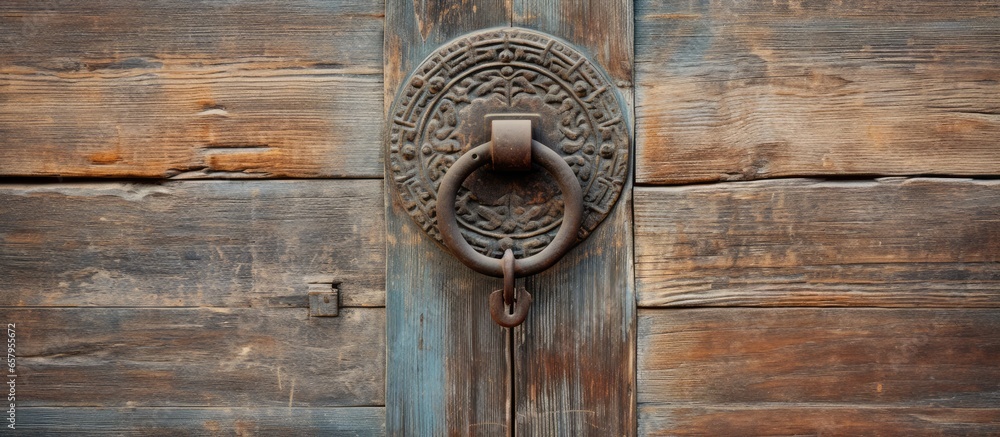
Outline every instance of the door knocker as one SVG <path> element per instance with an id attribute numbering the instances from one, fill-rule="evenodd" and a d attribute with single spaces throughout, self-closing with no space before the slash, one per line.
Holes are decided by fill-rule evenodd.
<path id="1" fill-rule="evenodd" d="M 515 287 L 515 279 L 535 274 L 552 266 L 577 243 L 587 237 L 610 212 L 622 191 L 629 168 L 630 137 L 617 90 L 594 64 L 567 43 L 539 32 L 516 28 L 497 28 L 460 37 L 435 51 L 410 75 L 393 104 L 388 125 L 388 171 L 396 187 L 397 201 L 429 236 L 441 244 L 467 266 L 483 274 L 503 278 L 503 287 L 489 295 L 491 317 L 504 327 L 515 327 L 525 319 L 532 297 L 523 287 Z"/>

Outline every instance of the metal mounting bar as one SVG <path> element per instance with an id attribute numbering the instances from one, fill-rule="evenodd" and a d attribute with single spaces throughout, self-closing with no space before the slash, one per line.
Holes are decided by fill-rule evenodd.
<path id="1" fill-rule="evenodd" d="M 499 171 L 527 171 L 531 169 L 531 149 L 532 143 L 531 130 L 531 120 L 492 120 L 491 153 L 493 169 Z"/>

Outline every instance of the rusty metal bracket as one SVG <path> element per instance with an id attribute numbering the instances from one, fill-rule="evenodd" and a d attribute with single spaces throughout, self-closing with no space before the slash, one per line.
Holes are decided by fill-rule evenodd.
<path id="1" fill-rule="evenodd" d="M 309 317 L 335 317 L 339 316 L 339 291 L 335 288 L 331 290 L 329 285 L 325 284 L 310 284 L 310 290 L 308 293 Z"/>
<path id="2" fill-rule="evenodd" d="M 490 151 L 492 160 L 492 168 L 497 171 L 514 171 L 523 172 L 531 169 L 531 120 L 492 120 L 492 134 Z"/>
<path id="3" fill-rule="evenodd" d="M 511 328 L 522 323 L 528 314 L 532 301 L 532 297 L 524 287 L 515 288 L 515 280 L 513 272 L 515 259 L 512 251 L 508 249 L 501 260 L 503 271 L 503 289 L 494 291 L 489 298 L 489 307 L 491 316 L 496 323 L 507 328 Z"/>
<path id="4" fill-rule="evenodd" d="M 489 297 L 489 308 L 492 319 L 498 324 L 507 328 L 512 328 L 522 323 L 526 317 L 533 299 L 530 293 L 523 287 L 518 287 L 516 291 L 516 295 L 512 303 L 505 306 L 503 292 L 503 290 L 497 290 L 491 293 Z"/>

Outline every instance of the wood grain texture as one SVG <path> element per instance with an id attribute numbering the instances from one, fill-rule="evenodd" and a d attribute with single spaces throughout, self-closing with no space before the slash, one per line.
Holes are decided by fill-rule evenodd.
<path id="1" fill-rule="evenodd" d="M 0 306 L 130 306 L 137 307 L 200 306 L 231 307 L 268 306 L 306 306 L 310 283 L 324 283 L 339 289 L 343 306 L 384 306 L 384 229 L 381 181 L 365 180 L 336 181 L 194 181 L 157 184 L 105 183 L 49 184 L 0 184 L 0 295 Z"/>
<path id="2" fill-rule="evenodd" d="M 58 4 L 17 0 L 0 4 L 0 112 L 0 176 L 164 177 L 189 178 L 302 177 L 381 177 L 382 169 L 379 140 L 381 129 L 381 49 L 384 4 L 380 1 L 314 1 L 194 2 L 180 0 L 75 2 Z"/>
<path id="3" fill-rule="evenodd" d="M 639 311 L 638 399 L 642 410 L 639 427 L 645 435 L 803 434 L 813 432 L 834 435 L 897 435 L 910 428 L 923 435 L 984 435 L 1000 422 L 1000 366 L 1000 312 L 996 309 L 833 309 L 713 308 L 680 310 L 648 309 Z"/>
<path id="4" fill-rule="evenodd" d="M 543 31 L 572 43 L 574 47 L 580 49 L 612 79 L 612 83 L 631 96 L 633 77 L 633 39 L 634 29 L 633 2 L 621 0 L 588 0 L 584 1 L 562 0 L 513 0 L 513 9 L 512 25 Z M 628 110 L 632 109 L 630 104 Z"/>
<path id="5" fill-rule="evenodd" d="M 557 264 L 545 272 L 525 279 L 524 283 L 534 299 L 528 318 L 514 333 L 515 359 L 515 377 L 514 404 L 517 408 L 516 435 L 559 436 L 564 435 L 621 436 L 634 435 L 636 426 L 635 411 L 635 296 L 633 284 L 630 187 L 627 187 L 616 209 L 585 242 L 572 250 Z"/>
<path id="6" fill-rule="evenodd" d="M 814 406 L 764 406 L 751 404 L 730 406 L 675 406 L 657 405 L 639 407 L 640 436 L 713 436 L 730 435 L 835 436 L 852 437 L 866 435 L 905 436 L 991 436 L 1000 434 L 1000 411 L 995 409 L 924 407 L 861 407 L 846 405 Z"/>
<path id="7" fill-rule="evenodd" d="M 91 436 L 134 436 L 138 437 L 157 436 L 195 435 L 216 436 L 225 435 L 250 436 L 288 435 L 303 436 L 384 436 L 384 407 L 294 408 L 64 408 L 35 407 L 19 409 L 17 413 L 17 427 L 23 432 L 43 430 L 48 435 Z"/>
<path id="8" fill-rule="evenodd" d="M 525 287 L 534 295 L 534 303 L 524 324 L 514 330 L 514 378 L 515 435 L 548 436 L 626 436 L 635 434 L 635 307 L 632 232 L 631 182 L 629 176 L 614 210 L 588 239 L 572 250 L 549 270 L 524 280 Z M 611 77 L 625 103 L 622 112 L 631 121 L 632 105 L 632 35 L 633 17 L 631 0 L 577 2 L 573 1 L 519 0 L 514 2 L 513 25 L 535 29 L 565 39 L 589 55 L 591 60 Z"/>
<path id="9" fill-rule="evenodd" d="M 1000 6 L 996 2 L 969 0 L 943 3 L 930 1 L 896 2 L 891 0 L 827 2 L 764 1 L 678 2 L 643 0 L 636 2 L 637 152 L 637 184 L 661 184 L 757 179 L 781 176 L 844 175 L 996 174 L 1000 166 L 1000 150 L 995 146 L 1000 128 L 1000 51 Z"/>
<path id="10" fill-rule="evenodd" d="M 386 279 L 388 367 L 387 371 L 386 426 L 388 435 L 503 435 L 507 433 L 509 420 L 507 408 L 510 378 L 508 335 L 489 317 L 487 299 L 489 292 L 497 288 L 499 281 L 471 271 L 432 241 L 395 202 L 394 185 L 389 182 L 386 191 L 387 270 Z M 503 0 L 479 1 L 473 4 L 454 2 L 414 2 L 395 0 L 386 3 L 385 67 L 386 112 L 403 79 L 430 53 L 444 43 L 467 32 L 509 24 L 510 10 Z"/>
<path id="11" fill-rule="evenodd" d="M 342 309 L 339 317 L 310 318 L 305 311 L 294 309 L 101 308 L 49 308 L 41 309 L 0 309 L 0 320 L 17 325 L 17 406 L 187 407 L 192 406 L 233 407 L 311 407 L 380 405 L 384 402 L 385 351 L 384 346 L 385 313 L 383 309 Z"/>
<path id="12" fill-rule="evenodd" d="M 384 59 L 384 95 L 385 113 L 387 113 L 403 81 L 420 63 L 436 49 L 451 40 L 469 32 L 494 27 L 509 26 L 512 10 L 507 0 L 478 0 L 474 2 L 461 2 L 452 0 L 421 2 L 409 2 L 402 0 L 392 0 L 385 3 L 385 29 L 383 53 Z"/>
<path id="13" fill-rule="evenodd" d="M 828 182 L 805 179 L 732 183 L 685 187 L 640 188 L 636 190 L 636 275 L 640 306 L 783 306 L 1000 307 L 1000 180 L 920 179 L 888 178 L 867 182 Z"/>

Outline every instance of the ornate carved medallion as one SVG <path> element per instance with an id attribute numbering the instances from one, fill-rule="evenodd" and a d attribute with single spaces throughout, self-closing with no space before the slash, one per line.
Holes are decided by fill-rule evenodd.
<path id="1" fill-rule="evenodd" d="M 388 130 L 389 170 L 400 203 L 422 229 L 440 243 L 435 216 L 436 194 L 442 176 L 456 159 L 470 149 L 490 140 L 490 118 L 519 113 L 533 120 L 533 138 L 559 153 L 577 175 L 584 195 L 585 209 L 579 239 L 585 238 L 605 218 L 617 200 L 628 175 L 630 138 L 617 92 L 602 73 L 586 57 L 562 41 L 535 31 L 515 28 L 501 28 L 466 35 L 437 50 L 414 71 L 403 86 L 392 107 Z M 475 249 L 488 256 L 499 258 L 507 247 L 519 258 L 532 255 L 542 250 L 557 232 L 562 216 L 562 197 L 551 177 L 539 169 L 521 174 L 499 173 L 483 168 L 466 179 L 456 201 L 456 214 L 464 237 Z"/>

